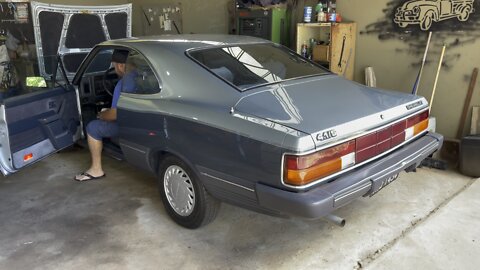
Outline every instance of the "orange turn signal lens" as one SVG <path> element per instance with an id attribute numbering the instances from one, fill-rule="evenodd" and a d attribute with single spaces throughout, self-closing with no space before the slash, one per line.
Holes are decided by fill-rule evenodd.
<path id="1" fill-rule="evenodd" d="M 33 158 L 33 153 L 28 153 L 30 154 L 24 155 L 24 160 L 23 158 L 24 162 L 25 162 Z"/>
<path id="2" fill-rule="evenodd" d="M 305 185 L 321 178 L 338 172 L 345 168 L 355 165 L 355 140 L 353 140 L 348 142 L 307 155 L 301 156 L 289 155 L 285 156 L 284 179 L 285 183 L 296 186 Z"/>
<path id="3" fill-rule="evenodd" d="M 429 119 L 428 118 L 424 120 L 417 124 L 413 127 L 414 129 L 414 136 L 420 133 L 428 128 L 429 123 Z"/>
<path id="4" fill-rule="evenodd" d="M 310 168 L 301 170 L 286 170 L 286 179 L 287 183 L 292 185 L 299 186 L 307 184 L 313 180 L 332 174 L 341 170 L 342 168 L 342 161 L 340 157 L 336 159 L 332 160 Z"/>

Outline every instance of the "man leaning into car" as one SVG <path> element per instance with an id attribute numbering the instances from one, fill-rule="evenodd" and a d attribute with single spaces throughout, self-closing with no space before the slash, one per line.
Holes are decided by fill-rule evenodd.
<path id="1" fill-rule="evenodd" d="M 84 181 L 100 179 L 106 176 L 102 168 L 101 155 L 103 144 L 102 139 L 105 138 L 118 137 L 119 128 L 116 121 L 117 117 L 117 103 L 120 96 L 121 92 L 134 92 L 136 87 L 135 80 L 137 74 L 135 70 L 127 73 L 126 74 L 127 66 L 128 51 L 124 50 L 114 50 L 111 61 L 117 75 L 121 78 L 117 83 L 114 90 L 111 108 L 102 110 L 98 115 L 98 119 L 89 122 L 86 129 L 89 148 L 91 155 L 91 165 L 88 170 L 75 176 L 75 181 Z"/>

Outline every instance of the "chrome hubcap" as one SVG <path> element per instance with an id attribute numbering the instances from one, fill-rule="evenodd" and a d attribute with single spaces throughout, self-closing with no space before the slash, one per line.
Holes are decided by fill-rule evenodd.
<path id="1" fill-rule="evenodd" d="M 195 204 L 195 194 L 193 185 L 192 181 L 184 169 L 176 165 L 170 165 L 166 170 L 164 176 L 164 188 L 167 199 L 170 205 L 174 210 L 178 214 L 182 216 L 187 216 L 191 214 L 194 208 Z"/>

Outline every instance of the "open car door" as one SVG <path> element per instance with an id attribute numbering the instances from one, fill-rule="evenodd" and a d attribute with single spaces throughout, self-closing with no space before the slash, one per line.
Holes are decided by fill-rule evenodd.
<path id="1" fill-rule="evenodd" d="M 55 5 L 36 2 L 32 2 L 32 12 L 40 75 L 47 80 L 63 81 L 52 88 L 37 88 L 21 89 L 21 93 L 13 95 L 4 99 L 0 98 L 0 171 L 5 175 L 13 173 L 47 156 L 71 145 L 82 136 L 78 92 L 69 82 L 75 75 L 81 63 L 95 45 L 106 40 L 131 37 L 131 4 L 106 6 L 77 6 Z M 61 72 L 57 72 L 61 66 Z"/>
<path id="2" fill-rule="evenodd" d="M 0 168 L 3 174 L 7 175 L 15 172 L 26 166 L 31 164 L 55 152 L 73 144 L 76 139 L 80 137 L 80 123 L 79 112 L 77 104 L 77 96 L 74 88 L 70 85 L 53 88 L 43 89 L 31 89 L 29 93 L 3 100 L 0 105 Z"/>

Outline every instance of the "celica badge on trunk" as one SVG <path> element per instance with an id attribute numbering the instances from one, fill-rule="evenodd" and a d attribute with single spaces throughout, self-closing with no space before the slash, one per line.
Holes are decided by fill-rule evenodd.
<path id="1" fill-rule="evenodd" d="M 316 137 L 317 141 L 324 141 L 329 139 L 334 138 L 338 135 L 337 134 L 336 130 L 332 129 L 324 132 L 318 133 Z"/>

